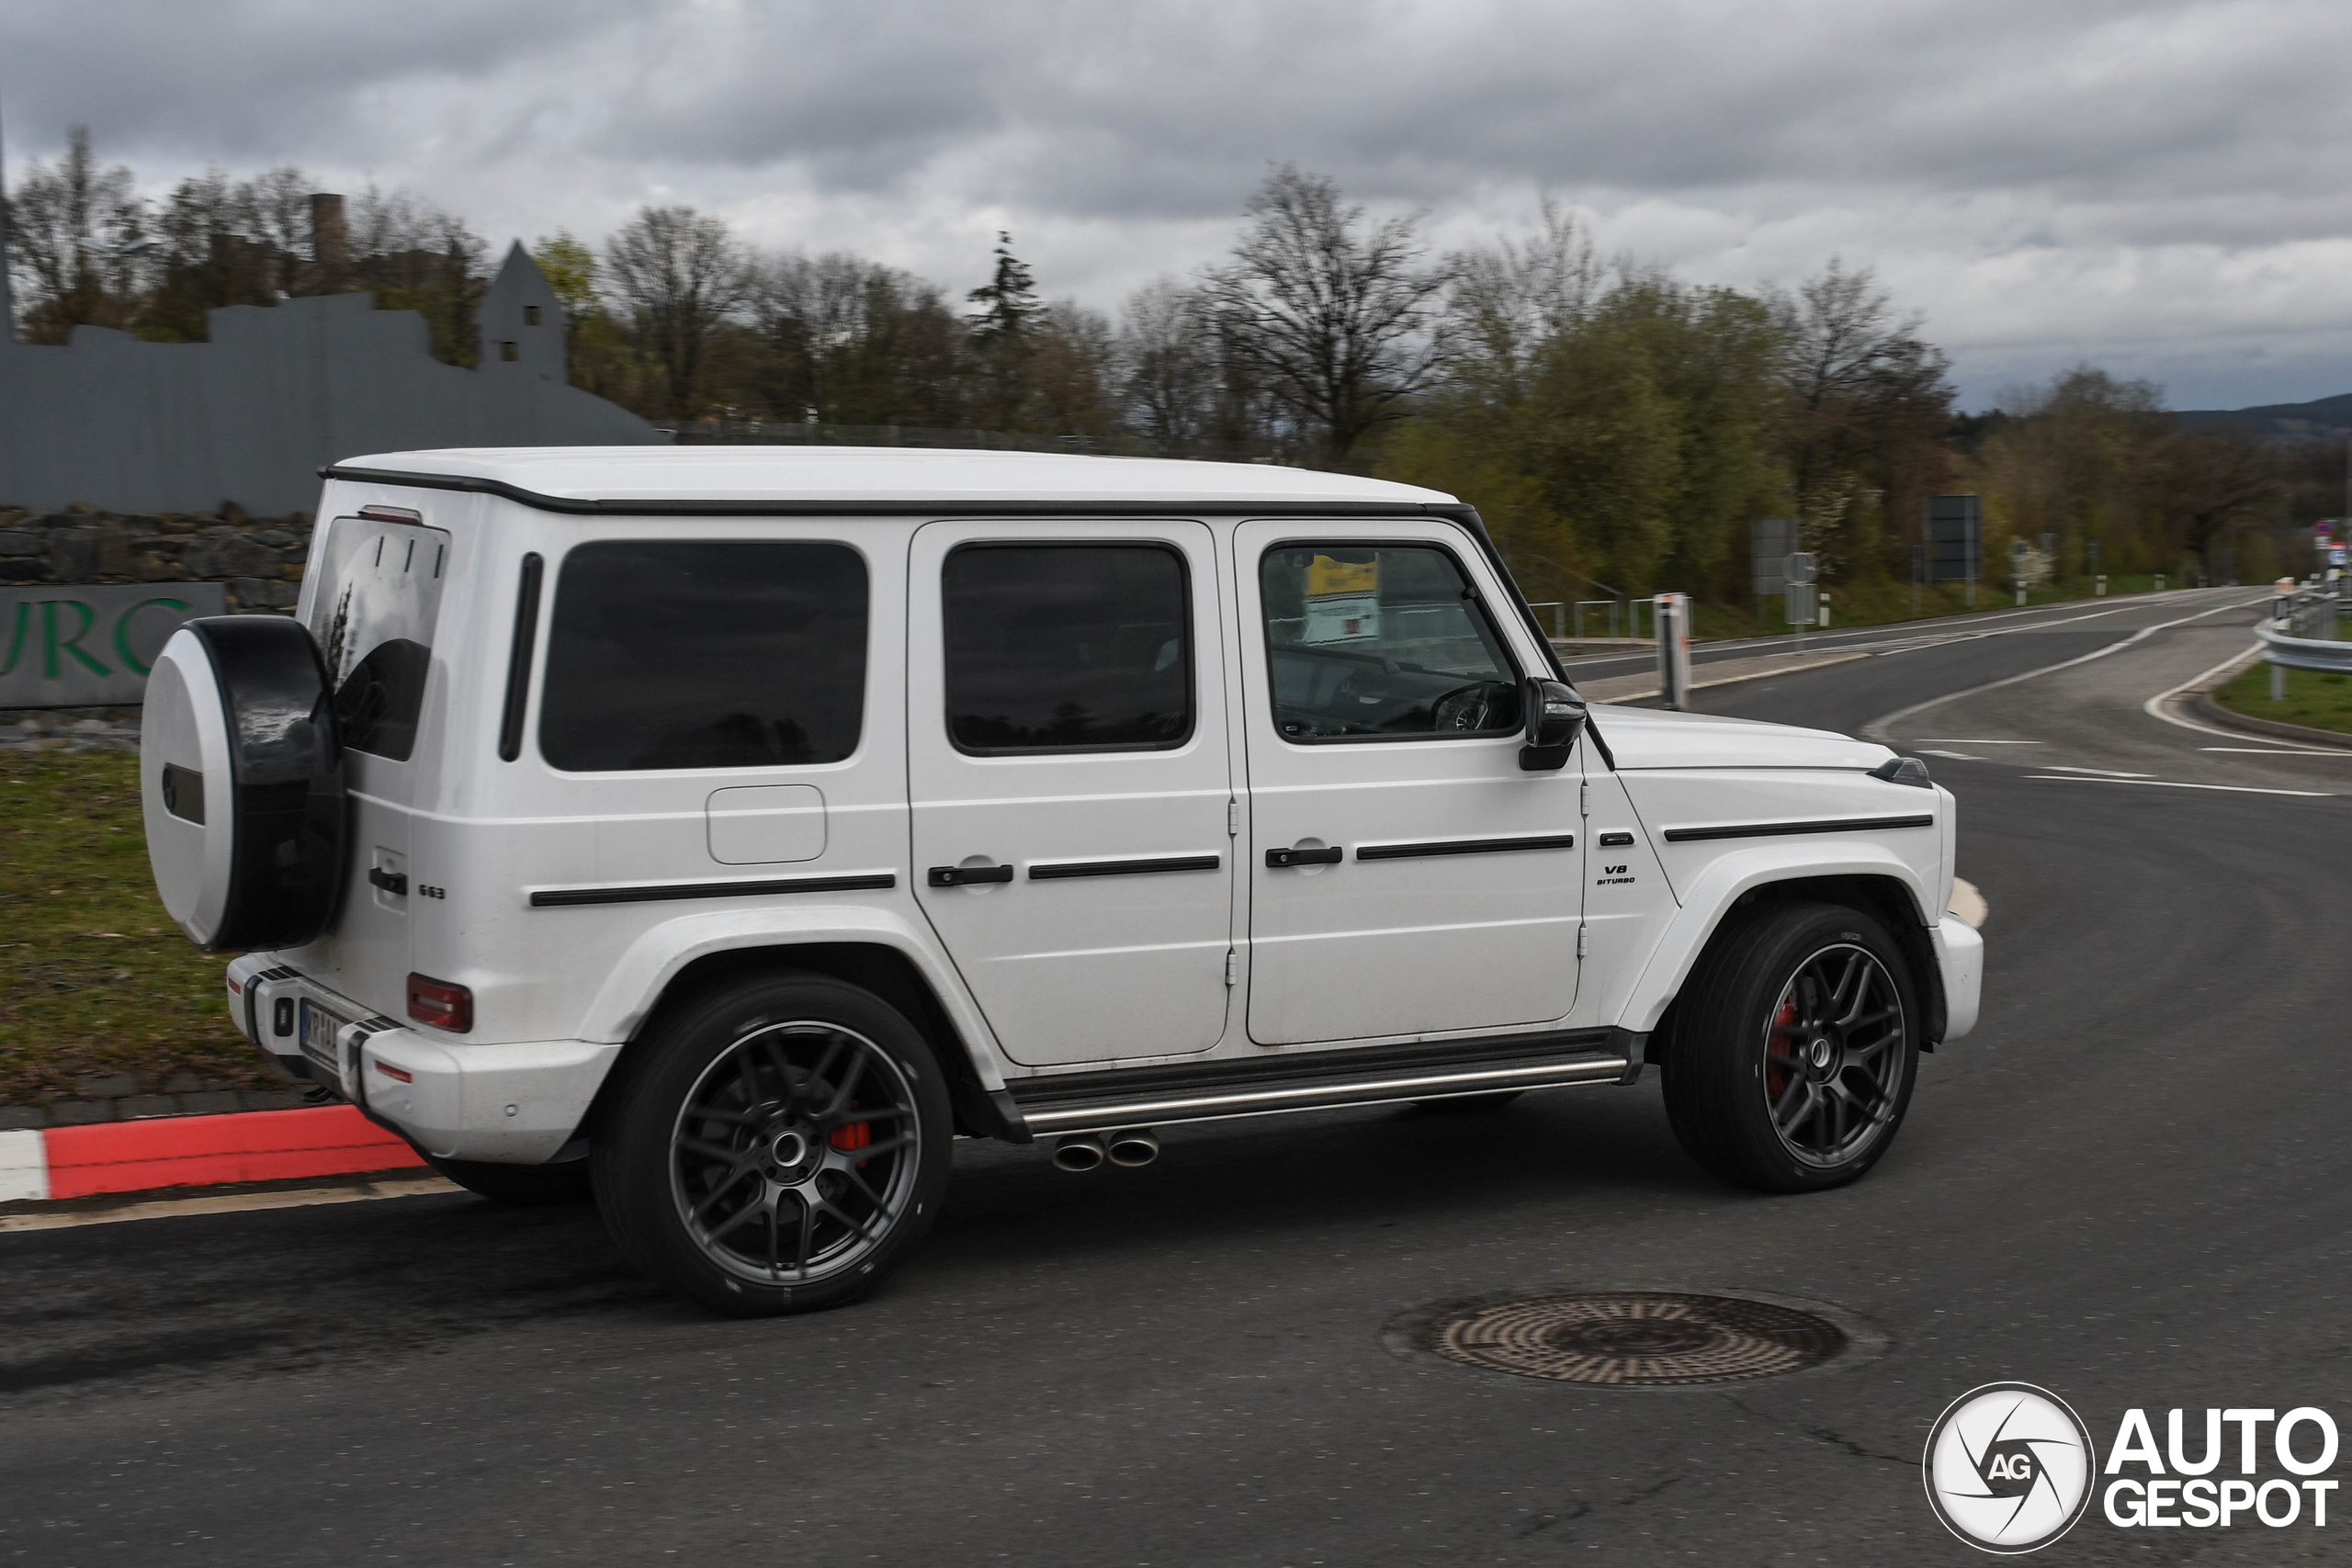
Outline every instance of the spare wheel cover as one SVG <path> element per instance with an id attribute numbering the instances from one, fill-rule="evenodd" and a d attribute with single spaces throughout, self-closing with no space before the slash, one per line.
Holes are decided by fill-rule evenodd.
<path id="1" fill-rule="evenodd" d="M 272 615 L 209 617 L 187 623 L 166 644 L 151 673 L 142 718 L 141 795 L 151 863 L 166 910 L 198 946 L 213 952 L 302 946 L 325 931 L 340 899 L 346 856 L 342 760 L 323 666 L 309 631 L 293 621 Z"/>

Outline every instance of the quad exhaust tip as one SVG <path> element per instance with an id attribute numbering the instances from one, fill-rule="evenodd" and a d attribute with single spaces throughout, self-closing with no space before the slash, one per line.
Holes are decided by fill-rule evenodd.
<path id="1" fill-rule="evenodd" d="M 1130 1169 L 1148 1165 L 1159 1156 L 1159 1145 L 1149 1129 L 1127 1129 L 1106 1135 L 1075 1134 L 1059 1139 L 1051 1156 L 1056 1168 L 1071 1173 L 1094 1170 L 1107 1162 Z"/>

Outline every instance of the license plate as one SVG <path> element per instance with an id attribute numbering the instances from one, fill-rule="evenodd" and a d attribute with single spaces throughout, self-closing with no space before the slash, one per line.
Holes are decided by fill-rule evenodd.
<path id="1" fill-rule="evenodd" d="M 337 1036 L 345 1021 L 306 998 L 300 1002 L 300 1043 L 304 1055 L 326 1072 L 329 1083 L 339 1082 L 341 1066 L 338 1057 Z"/>

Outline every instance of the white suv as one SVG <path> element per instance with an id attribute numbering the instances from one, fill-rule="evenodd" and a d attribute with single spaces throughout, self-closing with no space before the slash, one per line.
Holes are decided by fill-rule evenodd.
<path id="1" fill-rule="evenodd" d="M 149 692 L 142 770 L 150 853 L 165 906 L 199 946 L 228 952 L 231 1011 L 257 1046 L 405 1137 L 453 1180 L 512 1201 L 594 1192 L 620 1247 L 649 1273 L 725 1311 L 799 1311 L 856 1297 L 900 1261 L 940 1206 L 956 1135 L 1055 1143 L 1064 1167 L 1146 1161 L 1168 1124 L 1374 1103 L 1488 1106 L 1529 1089 L 1630 1081 L 1657 1062 L 1677 1137 L 1727 1179 L 1786 1192 L 1850 1181 L 1881 1157 L 1905 1111 L 1918 1052 L 1967 1032 L 1977 1011 L 1981 943 L 1947 908 L 1955 807 L 1916 760 L 1826 732 L 1625 708 L 1588 716 L 1472 510 L 1440 492 L 1267 467 L 980 453 L 711 447 L 444 451 L 364 457 L 329 470 L 299 615 L 192 622 L 161 655 Z"/>

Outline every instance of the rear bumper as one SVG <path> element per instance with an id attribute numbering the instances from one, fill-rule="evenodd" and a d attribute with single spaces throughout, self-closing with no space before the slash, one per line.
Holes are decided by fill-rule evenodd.
<path id="1" fill-rule="evenodd" d="M 621 1045 L 573 1040 L 494 1043 L 448 1043 L 375 1014 L 262 954 L 237 959 L 229 971 L 231 1011 L 242 1032 L 292 1076 L 322 1085 L 437 1157 L 521 1164 L 542 1164 L 571 1140 Z M 306 1053 L 298 1020 L 305 999 L 346 1021 L 328 1048 L 318 1041 Z"/>
<path id="2" fill-rule="evenodd" d="M 1982 935 L 1956 915 L 1945 914 L 1934 930 L 1937 958 L 1945 998 L 1946 1023 L 1942 1038 L 1947 1041 L 1962 1038 L 1973 1030 L 1979 1017 L 1984 947 Z"/>

